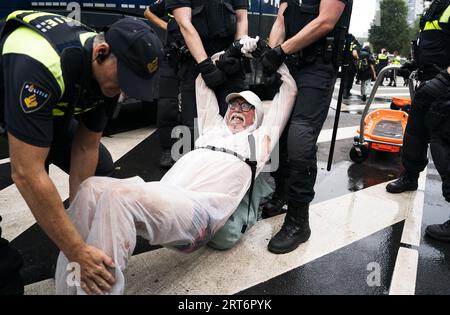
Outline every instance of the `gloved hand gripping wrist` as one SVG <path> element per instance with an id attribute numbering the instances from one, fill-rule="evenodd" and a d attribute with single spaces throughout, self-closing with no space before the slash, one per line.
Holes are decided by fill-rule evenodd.
<path id="1" fill-rule="evenodd" d="M 196 68 L 201 74 L 207 86 L 212 89 L 224 83 L 227 79 L 225 73 L 223 72 L 217 67 L 213 64 L 212 60 L 208 56 L 208 58 L 201 62 L 197 64 Z"/>
<path id="2" fill-rule="evenodd" d="M 276 72 L 281 65 L 285 60 L 287 56 L 281 47 L 281 45 L 278 46 L 272 49 L 270 49 L 264 52 L 262 56 L 262 61 L 261 59 L 264 69 L 264 71 L 270 74 Z"/>

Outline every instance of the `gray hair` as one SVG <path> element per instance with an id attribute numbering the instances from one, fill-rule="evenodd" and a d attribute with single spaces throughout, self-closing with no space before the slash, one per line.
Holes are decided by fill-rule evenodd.
<path id="1" fill-rule="evenodd" d="M 104 32 L 100 32 L 95 36 L 93 46 L 94 44 L 94 48 L 101 44 L 106 43 L 107 43 L 105 39 L 105 34 Z M 108 58 L 113 58 L 114 62 L 115 61 L 117 60 L 115 56 L 111 51 L 109 55 L 108 54 Z"/>

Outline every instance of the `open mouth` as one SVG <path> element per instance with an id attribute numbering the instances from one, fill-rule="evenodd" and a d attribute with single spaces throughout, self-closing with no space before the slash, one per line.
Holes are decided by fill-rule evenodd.
<path id="1" fill-rule="evenodd" d="M 245 124 L 245 118 L 243 114 L 239 113 L 233 113 L 230 118 L 229 121 L 230 123 L 241 124 Z"/>

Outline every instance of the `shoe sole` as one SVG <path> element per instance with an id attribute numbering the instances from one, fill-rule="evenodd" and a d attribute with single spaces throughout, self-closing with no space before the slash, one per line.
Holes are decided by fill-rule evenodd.
<path id="1" fill-rule="evenodd" d="M 302 244 L 308 241 L 310 237 L 310 235 L 307 239 L 300 242 L 286 249 L 282 249 L 272 248 L 268 245 L 268 247 L 267 247 L 270 252 L 276 254 L 285 254 L 293 251 L 296 249 Z"/>
<path id="2" fill-rule="evenodd" d="M 417 189 L 417 187 L 413 189 L 407 189 L 398 191 L 389 189 L 390 188 L 386 187 L 386 191 L 393 194 L 397 194 L 409 191 L 416 191 Z"/>

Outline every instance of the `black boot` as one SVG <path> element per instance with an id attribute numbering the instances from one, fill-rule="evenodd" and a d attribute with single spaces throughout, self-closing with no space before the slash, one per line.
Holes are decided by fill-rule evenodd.
<path id="1" fill-rule="evenodd" d="M 18 252 L 10 246 L 9 242 L 5 239 L 1 238 L 2 230 L 0 226 L 0 296 L 5 295 L 22 295 L 24 292 L 24 284 L 20 274 L 20 270 L 23 264 L 22 258 Z M 0 215 L 0 223 L 2 219 Z"/>
<path id="2" fill-rule="evenodd" d="M 431 225 L 427 226 L 425 231 L 428 236 L 434 239 L 445 242 L 450 242 L 450 220 L 449 220 L 442 224 Z"/>
<path id="3" fill-rule="evenodd" d="M 271 196 L 269 200 L 263 205 L 262 206 L 262 217 L 263 219 L 275 216 L 286 212 L 287 210 L 287 201 L 285 195 L 286 194 L 279 193 L 275 191 Z"/>
<path id="4" fill-rule="evenodd" d="M 386 190 L 390 193 L 401 193 L 407 191 L 413 191 L 417 190 L 418 186 L 418 174 L 414 174 L 406 172 L 405 172 L 401 174 L 401 175 L 398 179 L 390 183 L 386 186 Z"/>
<path id="5" fill-rule="evenodd" d="M 309 204 L 305 205 L 295 205 L 291 202 L 289 202 L 288 211 L 281 229 L 270 241 L 268 245 L 268 250 L 273 253 L 278 254 L 282 254 L 290 252 L 296 249 L 301 244 L 307 241 L 311 235 L 311 231 L 309 225 Z"/>
<path id="6" fill-rule="evenodd" d="M 175 162 L 172 158 L 171 153 L 171 149 L 166 149 L 162 151 L 160 159 L 160 166 L 163 168 L 169 169 L 170 168 L 175 164 Z"/>

